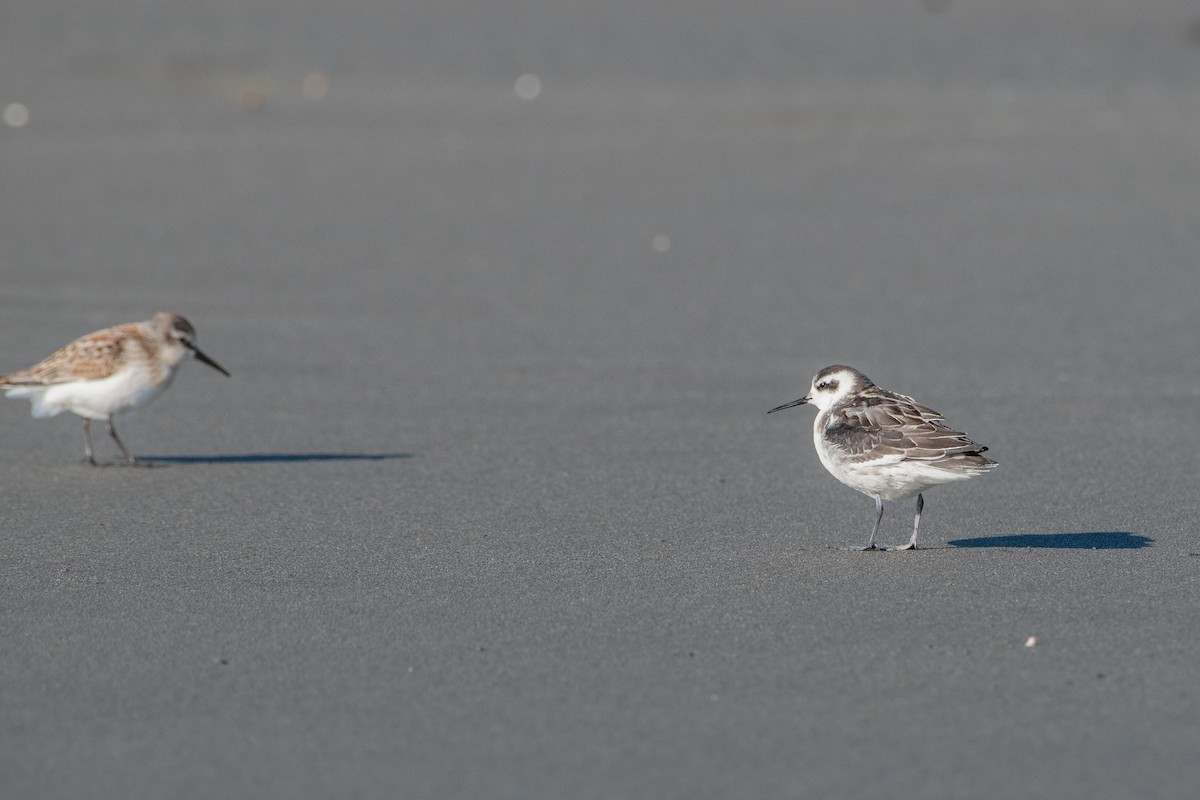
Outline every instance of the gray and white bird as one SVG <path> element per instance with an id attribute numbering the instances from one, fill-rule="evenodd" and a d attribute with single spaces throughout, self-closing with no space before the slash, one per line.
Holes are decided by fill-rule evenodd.
<path id="1" fill-rule="evenodd" d="M 840 482 L 875 499 L 878 514 L 868 540 L 857 550 L 879 550 L 874 542 L 884 511 L 884 502 L 916 496 L 916 513 L 911 537 L 908 544 L 890 549 L 915 549 L 924 501 L 922 493 L 935 486 L 975 477 L 996 467 L 998 463 L 981 455 L 989 449 L 969 439 L 966 434 L 946 427 L 944 416 L 906 396 L 882 389 L 857 370 L 840 364 L 823 368 L 813 379 L 808 395 L 768 411 L 772 413 L 807 403 L 818 408 L 813 430 L 814 445 L 821 463 Z"/>
<path id="2" fill-rule="evenodd" d="M 131 465 L 138 463 L 114 431 L 114 416 L 130 413 L 146 405 L 169 387 L 181 362 L 189 355 L 228 376 L 226 370 L 198 349 L 194 342 L 195 330 L 187 320 L 176 314 L 161 311 L 148 321 L 118 325 L 80 337 L 28 369 L 0 376 L 0 388 L 10 397 L 30 399 L 33 417 L 49 417 L 68 410 L 84 419 L 86 462 L 96 465 L 90 432 L 91 420 L 105 420 L 110 435 Z"/>

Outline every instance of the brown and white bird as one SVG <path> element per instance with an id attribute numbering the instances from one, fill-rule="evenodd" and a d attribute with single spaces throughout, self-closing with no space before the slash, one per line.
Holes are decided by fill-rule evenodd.
<path id="1" fill-rule="evenodd" d="M 837 480 L 875 499 L 878 513 L 870 536 L 860 550 L 878 549 L 874 542 L 883 514 L 883 502 L 916 496 L 916 513 L 911 538 L 906 545 L 890 549 L 915 549 L 923 504 L 923 492 L 932 487 L 977 476 L 993 469 L 997 463 L 981 455 L 989 449 L 970 440 L 966 434 L 946 427 L 943 415 L 916 402 L 913 398 L 879 388 L 857 369 L 837 364 L 821 370 L 813 379 L 808 395 L 766 412 L 771 413 L 803 404 L 812 404 L 818 408 L 813 430 L 814 444 L 821 463 Z"/>
<path id="2" fill-rule="evenodd" d="M 7 396 L 30 399 L 34 418 L 50 417 L 68 410 L 84 419 L 86 462 L 96 465 L 90 433 L 91 420 L 105 420 L 108 431 L 130 464 L 138 463 L 115 432 L 114 416 L 131 413 L 146 405 L 169 387 L 182 360 L 190 355 L 228 376 L 228 372 L 195 346 L 195 328 L 185 319 L 174 313 L 159 312 L 151 320 L 124 324 L 94 332 L 72 342 L 30 368 L 0 377 L 0 386 Z"/>

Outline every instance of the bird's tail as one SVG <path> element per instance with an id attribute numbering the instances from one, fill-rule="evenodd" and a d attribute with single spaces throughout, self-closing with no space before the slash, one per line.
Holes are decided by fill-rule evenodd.
<path id="1" fill-rule="evenodd" d="M 959 454 L 947 459 L 947 463 L 954 464 L 956 468 L 964 468 L 976 474 L 987 472 L 998 466 L 998 462 L 983 456 L 982 452 L 987 450 L 987 447 L 981 447 L 976 451 Z"/>
<path id="2" fill-rule="evenodd" d="M 51 387 L 41 384 L 33 384 L 15 383 L 5 380 L 9 376 L 4 376 L 0 381 L 0 390 L 4 391 L 6 397 L 30 400 L 32 416 L 39 418 L 53 416 L 65 410 L 57 404 L 48 404 L 45 399 L 45 392 Z"/>

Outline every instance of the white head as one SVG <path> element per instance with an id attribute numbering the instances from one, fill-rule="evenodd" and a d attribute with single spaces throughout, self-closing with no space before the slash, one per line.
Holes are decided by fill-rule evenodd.
<path id="1" fill-rule="evenodd" d="M 157 333 L 165 340 L 171 364 L 178 364 L 185 354 L 189 353 L 198 360 L 229 376 L 226 370 L 198 349 L 194 342 L 196 332 L 192 325 L 182 316 L 167 312 L 158 312 L 151 321 Z"/>
<path id="2" fill-rule="evenodd" d="M 867 377 L 857 370 L 843 365 L 832 365 L 821 370 L 813 379 L 808 394 L 797 400 L 772 409 L 768 414 L 803 404 L 811 404 L 822 410 L 826 410 L 838 404 L 851 394 L 861 391 L 874 385 Z"/>

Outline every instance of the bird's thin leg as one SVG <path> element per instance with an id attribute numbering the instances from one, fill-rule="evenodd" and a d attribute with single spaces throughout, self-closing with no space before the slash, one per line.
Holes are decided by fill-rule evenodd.
<path id="1" fill-rule="evenodd" d="M 130 465 L 136 465 L 136 461 L 134 457 L 119 438 L 115 430 L 112 415 L 109 415 L 107 419 L 107 430 L 111 437 L 125 456 Z"/>
<path id="2" fill-rule="evenodd" d="M 95 460 L 93 448 L 90 433 L 90 419 L 85 417 L 84 420 L 85 442 L 85 462 L 96 467 L 97 463 Z"/>
<path id="3" fill-rule="evenodd" d="M 916 511 L 912 535 L 908 543 L 902 546 L 897 546 L 890 549 L 897 550 L 904 550 L 917 549 L 917 538 L 920 521 L 924 503 L 922 494 L 917 494 Z"/>
<path id="4" fill-rule="evenodd" d="M 865 544 L 852 549 L 861 551 L 865 551 L 878 549 L 874 542 L 875 537 L 879 528 L 884 513 L 883 502 L 881 498 L 878 494 L 875 498 L 878 514 L 869 537 Z"/>

